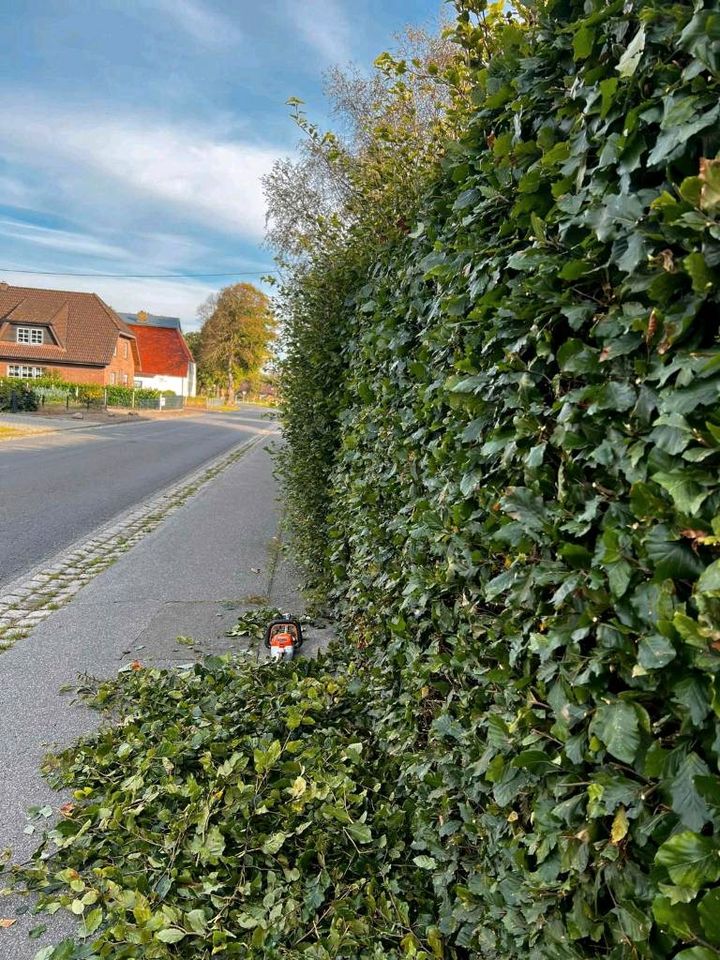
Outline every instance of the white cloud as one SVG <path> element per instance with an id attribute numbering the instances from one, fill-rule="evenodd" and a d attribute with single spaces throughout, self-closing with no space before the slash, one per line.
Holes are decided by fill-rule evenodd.
<path id="1" fill-rule="evenodd" d="M 144 198 L 157 206 L 212 227 L 255 239 L 263 237 L 265 208 L 260 180 L 283 150 L 234 139 L 216 131 L 185 125 L 155 122 L 148 118 L 120 115 L 104 116 L 6 95 L 3 102 L 3 136 L 0 145 L 0 156 L 50 177 L 83 207 L 90 203 L 100 214 L 104 203 L 117 204 L 118 196 L 131 195 L 133 200 Z"/>
<path id="2" fill-rule="evenodd" d="M 127 250 L 119 246 L 107 243 L 87 234 L 37 225 L 10 219 L 0 219 L 0 235 L 23 242 L 50 248 L 67 253 L 84 255 L 93 257 L 126 258 L 130 255 Z"/>
<path id="3" fill-rule="evenodd" d="M 155 16 L 160 16 L 169 20 L 195 40 L 206 45 L 232 45 L 242 40 L 242 34 L 231 20 L 197 0 L 144 0 L 142 6 Z"/>
<path id="4" fill-rule="evenodd" d="M 218 290 L 221 284 L 198 280 L 122 279 L 113 278 L 109 279 L 82 281 L 87 285 L 76 289 L 86 289 L 96 293 L 117 311 L 124 312 L 137 312 L 143 309 L 153 313 L 180 317 L 186 332 L 199 328 L 200 324 L 197 318 L 197 309 L 210 295 Z"/>
<path id="5" fill-rule="evenodd" d="M 132 235 L 129 239 L 133 254 L 133 263 L 135 267 L 142 266 L 136 272 L 150 272 L 149 265 L 154 269 L 159 268 L 157 272 L 187 269 L 191 272 L 198 272 L 207 260 L 209 253 L 214 258 L 207 244 L 193 237 L 161 231 L 142 231 Z M 224 269 L 223 266 L 216 269 Z"/>
<path id="6" fill-rule="evenodd" d="M 0 176 L 0 196 L 4 205 L 13 205 L 22 206 L 27 204 L 30 198 L 31 193 L 27 186 L 17 179 L 13 177 L 5 176 Z"/>
<path id="7" fill-rule="evenodd" d="M 303 41 L 319 54 L 326 63 L 346 63 L 351 57 L 351 27 L 338 0 L 287 0 L 285 5 L 287 14 Z"/>

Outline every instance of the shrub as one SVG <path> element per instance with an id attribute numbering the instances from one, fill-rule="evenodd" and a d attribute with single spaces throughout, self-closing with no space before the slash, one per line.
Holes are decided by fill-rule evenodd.
<path id="1" fill-rule="evenodd" d="M 12 410 L 13 406 L 20 411 L 33 411 L 37 409 L 38 405 L 36 396 L 26 383 L 17 380 L 13 378 L 0 378 L 0 410 Z"/>
<path id="2" fill-rule="evenodd" d="M 135 403 L 157 400 L 161 394 L 159 390 L 147 388 L 136 388 L 119 385 L 78 384 L 53 377 L 41 377 L 28 382 L 14 378 L 6 378 L 5 382 L 14 386 L 13 388 L 26 394 L 31 393 L 36 399 L 41 392 L 39 388 L 52 391 L 53 398 L 63 395 L 76 399 L 80 403 L 96 406 L 104 405 L 106 399 L 109 406 L 131 407 L 134 396 Z"/>
<path id="3" fill-rule="evenodd" d="M 159 390 L 147 388 L 135 388 L 124 386 L 110 386 L 106 387 L 108 406 L 131 407 L 133 403 L 133 397 L 135 403 L 139 404 L 146 401 L 157 400 L 161 394 Z"/>

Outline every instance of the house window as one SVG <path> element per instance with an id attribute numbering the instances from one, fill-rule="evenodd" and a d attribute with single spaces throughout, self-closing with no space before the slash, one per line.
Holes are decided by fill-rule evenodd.
<path id="1" fill-rule="evenodd" d="M 123 385 L 126 386 L 128 385 L 128 374 L 123 374 Z"/>
<path id="2" fill-rule="evenodd" d="M 124 341 L 124 358 L 128 360 L 129 353 L 129 349 L 128 340 Z"/>
<path id="3" fill-rule="evenodd" d="M 35 379 L 45 376 L 45 368 L 35 366 L 12 364 L 8 364 L 8 376 L 25 379 Z"/>
<path id="4" fill-rule="evenodd" d="M 27 327 L 22 326 L 17 328 L 16 333 L 16 343 L 32 344 L 35 345 L 44 343 L 44 332 L 43 328 Z"/>
<path id="5" fill-rule="evenodd" d="M 116 341 L 113 351 L 113 357 L 116 357 L 117 355 L 117 343 Z"/>
<path id="6" fill-rule="evenodd" d="M 111 384 L 114 385 L 116 384 L 116 376 L 117 376 L 115 371 L 111 371 Z"/>

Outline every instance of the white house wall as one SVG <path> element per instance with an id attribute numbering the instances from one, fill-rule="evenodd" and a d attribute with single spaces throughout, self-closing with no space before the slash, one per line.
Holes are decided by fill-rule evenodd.
<path id="1" fill-rule="evenodd" d="M 141 375 L 135 378 L 135 385 L 139 387 L 164 391 L 172 391 L 179 396 L 196 396 L 195 369 L 195 365 L 191 364 L 189 371 L 190 377 L 180 377 L 161 375 L 150 376 L 146 375 Z"/>

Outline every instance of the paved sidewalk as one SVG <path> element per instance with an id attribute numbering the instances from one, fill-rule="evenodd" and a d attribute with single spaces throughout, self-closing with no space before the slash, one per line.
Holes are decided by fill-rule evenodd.
<path id="1" fill-rule="evenodd" d="M 0 424 L 19 428 L 54 432 L 69 430 L 84 429 L 122 422 L 131 419 L 124 416 L 118 417 L 118 420 L 94 420 L 92 414 L 83 414 L 81 418 L 73 418 L 71 414 L 64 416 L 59 415 L 53 416 L 44 416 L 31 413 L 18 413 L 2 412 L 0 416 Z"/>
<path id="2" fill-rule="evenodd" d="M 295 612 L 300 609 L 296 573 L 279 554 L 279 508 L 270 455 L 258 444 L 167 519 L 112 566 L 92 580 L 67 606 L 57 611 L 0 658 L 0 850 L 10 846 L 17 861 L 31 855 L 38 837 L 24 833 L 29 805 L 59 807 L 64 798 L 49 789 L 37 772 L 43 756 L 52 746 L 65 744 L 98 724 L 99 715 L 76 703 L 59 688 L 73 684 L 80 673 L 107 677 L 135 658 L 152 665 L 170 666 L 185 663 L 202 653 L 247 649 L 245 642 L 224 637 L 243 610 L 265 603 Z M 31 960 L 42 945 L 54 942 L 73 928 L 71 915 L 59 914 L 54 917 L 25 915 L 11 929 L 0 929 L 1 960 Z M 16 902 L 0 897 L 0 917 L 15 917 Z M 322 631 L 310 632 L 306 652 L 325 643 Z M 48 923 L 48 931 L 34 942 L 26 935 L 35 925 Z M 178 636 L 194 637 L 193 646 L 176 641 Z"/>
<path id="3" fill-rule="evenodd" d="M 47 432 L 60 432 L 110 426 L 127 423 L 136 423 L 150 421 L 171 421 L 186 417 L 195 417 L 208 414 L 207 410 L 202 408 L 184 407 L 186 408 L 154 410 L 142 408 L 134 410 L 130 408 L 119 408 L 66 411 L 62 410 L 51 413 L 33 412 L 14 413 L 7 411 L 0 412 L 0 425 Z"/>

